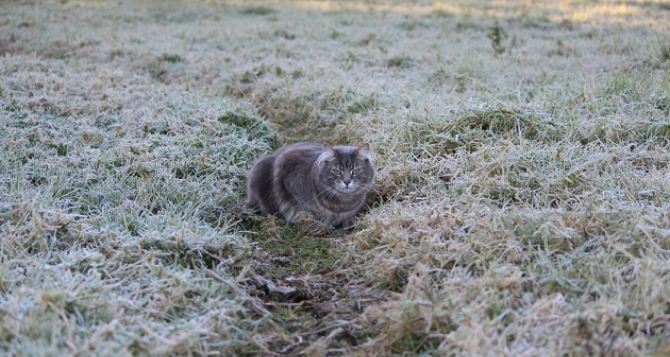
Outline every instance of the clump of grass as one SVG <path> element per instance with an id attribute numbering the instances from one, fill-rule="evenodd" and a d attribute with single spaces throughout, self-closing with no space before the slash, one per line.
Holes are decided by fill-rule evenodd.
<path id="1" fill-rule="evenodd" d="M 68 151 L 68 148 L 66 144 L 60 143 L 58 144 L 52 145 L 52 146 L 56 151 L 56 153 L 60 156 L 66 156 Z"/>
<path id="2" fill-rule="evenodd" d="M 241 14 L 248 15 L 271 15 L 276 13 L 277 12 L 274 8 L 266 6 L 261 5 L 257 5 L 255 6 L 250 6 L 246 7 L 241 10 L 240 11 Z"/>
<path id="3" fill-rule="evenodd" d="M 370 45 L 373 41 L 377 40 L 377 35 L 373 33 L 369 33 L 366 35 L 360 40 L 356 43 L 360 46 L 366 46 Z"/>
<path id="4" fill-rule="evenodd" d="M 667 73 L 663 76 L 655 76 L 644 70 L 624 70 L 605 77 L 602 84 L 599 89 L 603 96 L 606 96 L 607 101 L 611 103 L 649 103 L 657 109 L 664 110 L 666 97 L 670 96 L 670 81 Z"/>
<path id="5" fill-rule="evenodd" d="M 408 21 L 404 21 L 398 25 L 400 28 L 406 31 L 411 31 L 415 30 L 419 28 L 424 28 L 428 26 L 424 23 L 419 21 L 413 20 L 406 20 Z"/>
<path id="6" fill-rule="evenodd" d="M 368 343 L 369 346 L 395 352 L 410 351 L 417 353 L 437 353 L 441 340 L 434 335 L 438 333 L 448 333 L 456 330 L 456 326 L 449 315 L 448 303 L 438 307 L 432 304 L 440 297 L 419 290 L 423 284 L 422 279 L 426 279 L 426 271 L 420 271 L 410 279 L 408 285 L 412 287 L 406 290 L 402 298 L 387 306 L 371 308 L 365 311 L 364 320 L 372 330 L 382 329 L 384 338 Z M 429 302 L 424 305 L 419 301 Z M 389 324 L 391 320 L 396 322 Z M 374 349 L 370 348 L 370 352 Z"/>
<path id="7" fill-rule="evenodd" d="M 427 79 L 427 83 L 430 88 L 439 88 L 454 89 L 458 92 L 462 92 L 466 91 L 473 81 L 479 78 L 482 72 L 482 63 L 480 59 L 473 55 L 466 55 L 455 63 L 454 67 L 449 67 L 441 66 L 430 74 Z"/>
<path id="8" fill-rule="evenodd" d="M 670 61 L 670 44 L 661 44 L 660 47 L 658 56 L 661 63 L 664 63 Z"/>
<path id="9" fill-rule="evenodd" d="M 440 87 L 449 82 L 453 77 L 452 73 L 444 67 L 440 67 L 431 73 L 428 77 L 426 81 L 428 85 L 435 87 Z"/>
<path id="10" fill-rule="evenodd" d="M 466 15 L 467 16 L 462 16 L 457 19 L 455 26 L 455 31 L 461 32 L 471 30 L 475 30 L 477 31 L 484 30 L 484 27 L 480 24 L 478 20 L 473 18 L 472 16 Z"/>
<path id="11" fill-rule="evenodd" d="M 240 97 L 247 96 L 253 87 L 253 83 L 257 80 L 262 77 L 270 71 L 270 67 L 264 64 L 262 64 L 251 69 L 247 70 L 240 74 L 233 77 L 226 85 L 225 89 L 228 94 Z"/>
<path id="12" fill-rule="evenodd" d="M 360 97 L 355 92 L 340 88 L 328 91 L 317 92 L 295 97 L 267 96 L 257 96 L 259 112 L 281 128 L 282 133 L 286 141 L 311 140 L 335 143 L 356 142 L 360 140 L 361 133 L 354 124 L 350 122 L 346 112 L 361 112 L 374 109 L 375 101 L 372 96 Z"/>
<path id="13" fill-rule="evenodd" d="M 491 46 L 496 56 L 500 56 L 507 52 L 510 53 L 514 46 L 516 41 L 514 37 L 508 41 L 509 35 L 505 29 L 497 22 L 492 26 L 490 27 L 487 36 L 491 42 Z"/>
<path id="14" fill-rule="evenodd" d="M 575 52 L 574 48 L 570 46 L 565 44 L 561 39 L 557 39 L 556 41 L 556 45 L 555 49 L 550 52 L 550 54 L 554 55 L 567 57 L 575 54 Z"/>
<path id="15" fill-rule="evenodd" d="M 183 57 L 177 54 L 170 54 L 166 53 L 161 55 L 157 60 L 169 63 L 176 63 L 185 61 Z"/>
<path id="16" fill-rule="evenodd" d="M 560 138 L 560 133 L 552 123 L 532 114 L 502 106 L 479 109 L 456 114 L 454 119 L 448 120 L 442 117 L 426 118 L 413 125 L 412 134 L 413 139 L 422 144 L 416 148 L 423 152 L 435 154 L 452 152 L 460 147 L 471 151 L 486 143 L 492 138 L 506 138 L 510 140 L 517 140 L 521 138 L 529 140 L 556 140 Z"/>
<path id="17" fill-rule="evenodd" d="M 323 273 L 332 271 L 341 259 L 335 254 L 333 242 L 323 238 L 311 236 L 302 231 L 302 227 L 295 225 L 284 225 L 276 221 L 257 231 L 254 241 L 258 243 L 260 248 L 278 262 L 267 274 L 274 277 L 285 277 L 289 275 L 300 275 L 310 273 Z"/>
<path id="18" fill-rule="evenodd" d="M 375 110 L 379 108 L 381 104 L 378 98 L 374 95 L 370 95 L 352 103 L 347 107 L 347 111 L 354 114 L 362 113 L 366 113 Z"/>
<path id="19" fill-rule="evenodd" d="M 639 73 L 632 74 L 627 72 L 620 72 L 611 78 L 605 89 L 605 94 L 610 95 L 623 95 L 632 96 L 638 99 L 641 93 L 640 90 L 642 88 L 638 85 L 640 79 L 642 78 Z"/>
<path id="20" fill-rule="evenodd" d="M 432 7 L 431 14 L 432 15 L 438 18 L 443 18 L 452 17 L 455 15 L 450 11 L 451 10 L 443 5 L 444 4 L 438 3 L 434 3 Z"/>
<path id="21" fill-rule="evenodd" d="M 475 79 L 480 77 L 483 71 L 483 64 L 481 59 L 477 56 L 473 54 L 468 54 L 460 59 L 456 64 L 455 73 L 459 76 L 467 78 Z"/>
<path id="22" fill-rule="evenodd" d="M 111 61 L 112 60 L 119 57 L 122 57 L 124 54 L 123 50 L 117 48 L 110 51 L 109 50 L 108 57 Z"/>
<path id="23" fill-rule="evenodd" d="M 296 36 L 283 29 L 278 29 L 274 33 L 273 32 L 274 36 L 283 38 L 288 40 L 292 40 L 295 39 Z"/>
<path id="24" fill-rule="evenodd" d="M 269 124 L 268 122 L 259 116 L 252 113 L 247 113 L 236 111 L 229 111 L 218 117 L 218 120 L 223 123 L 228 123 L 245 130 L 252 137 L 261 137 L 266 139 L 270 143 L 276 142 L 276 134 L 273 128 Z"/>
<path id="25" fill-rule="evenodd" d="M 531 28 L 546 29 L 551 27 L 552 23 L 548 17 L 544 16 L 528 16 L 524 15 L 517 18 L 516 21 L 520 22 L 523 27 Z"/>
<path id="26" fill-rule="evenodd" d="M 412 58 L 405 56 L 395 56 L 390 58 L 386 61 L 386 63 L 387 67 L 408 68 L 412 66 L 413 62 Z"/>

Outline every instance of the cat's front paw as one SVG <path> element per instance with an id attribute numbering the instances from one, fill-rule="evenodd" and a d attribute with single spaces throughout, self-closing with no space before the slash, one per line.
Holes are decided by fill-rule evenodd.
<path id="1" fill-rule="evenodd" d="M 331 227 L 320 221 L 314 218 L 312 214 L 304 212 L 299 212 L 294 219 L 294 223 L 300 226 L 301 230 L 304 234 L 315 236 L 321 236 L 326 234 L 330 231 Z"/>
<path id="2" fill-rule="evenodd" d="M 353 219 L 349 219 L 351 220 L 347 220 L 340 223 L 337 227 L 345 231 L 351 231 L 354 229 L 355 225 L 355 223 Z"/>

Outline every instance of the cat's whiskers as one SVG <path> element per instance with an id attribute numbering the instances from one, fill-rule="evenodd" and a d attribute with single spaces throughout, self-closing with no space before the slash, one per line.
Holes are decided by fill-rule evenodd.
<path id="1" fill-rule="evenodd" d="M 328 188 L 326 188 L 322 191 L 317 193 L 318 194 L 313 195 L 312 199 L 316 199 L 321 198 L 322 195 L 326 195 L 327 194 L 326 198 L 328 199 L 332 199 L 335 195 L 337 193 Z"/>

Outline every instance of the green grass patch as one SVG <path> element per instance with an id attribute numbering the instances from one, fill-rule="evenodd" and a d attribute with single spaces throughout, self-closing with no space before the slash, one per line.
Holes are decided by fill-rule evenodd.
<path id="1" fill-rule="evenodd" d="M 274 14 L 277 12 L 274 8 L 266 6 L 260 5 L 255 5 L 257 6 L 252 6 L 246 7 L 240 10 L 240 13 L 246 15 L 262 15 L 260 16 Z"/>
<path id="2" fill-rule="evenodd" d="M 277 224 L 274 219 L 270 218 L 271 222 L 263 227 L 256 227 L 253 240 L 257 243 L 262 250 L 275 260 L 267 274 L 274 277 L 285 277 L 289 275 L 299 275 L 311 273 L 317 274 L 330 272 L 336 268 L 340 262 L 340 253 L 336 249 L 337 245 L 331 239 L 311 236 L 304 233 L 299 225 L 291 224 Z"/>

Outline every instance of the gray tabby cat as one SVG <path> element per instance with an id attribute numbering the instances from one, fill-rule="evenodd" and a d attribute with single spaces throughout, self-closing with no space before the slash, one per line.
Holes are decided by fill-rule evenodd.
<path id="1" fill-rule="evenodd" d="M 332 146 L 313 143 L 297 143 L 282 147 L 272 154 L 262 158 L 253 166 L 247 181 L 247 203 L 250 208 L 277 215 L 291 223 L 299 222 L 307 215 L 325 224 L 337 227 L 348 227 L 353 225 L 354 217 L 364 204 L 368 193 L 373 186 L 374 170 L 370 160 L 369 145 L 365 144 L 359 147 L 347 146 Z"/>

